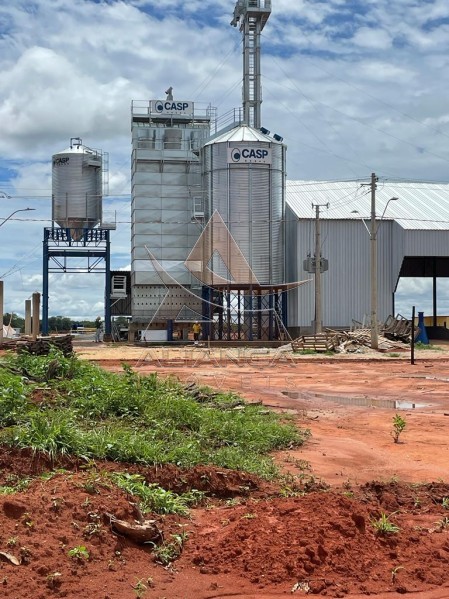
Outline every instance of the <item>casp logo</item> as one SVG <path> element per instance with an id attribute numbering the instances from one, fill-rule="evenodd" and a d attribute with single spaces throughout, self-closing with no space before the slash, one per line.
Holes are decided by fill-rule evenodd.
<path id="1" fill-rule="evenodd" d="M 234 148 L 231 152 L 231 157 L 232 161 L 237 163 L 240 162 L 241 156 L 241 152 L 239 148 Z"/>
<path id="2" fill-rule="evenodd" d="M 165 112 L 170 112 L 177 111 L 181 112 L 185 111 L 189 108 L 190 102 L 162 101 L 156 101 L 154 107 L 156 112 L 160 113 Z"/>
<path id="3" fill-rule="evenodd" d="M 265 148 L 243 147 L 236 147 L 231 149 L 230 158 L 233 163 L 242 163 L 259 162 L 266 163 L 270 162 L 270 150 Z"/>
<path id="4" fill-rule="evenodd" d="M 60 157 L 62 158 L 57 158 L 53 159 L 53 166 L 62 165 L 64 165 L 68 163 L 69 161 L 69 157 Z"/>

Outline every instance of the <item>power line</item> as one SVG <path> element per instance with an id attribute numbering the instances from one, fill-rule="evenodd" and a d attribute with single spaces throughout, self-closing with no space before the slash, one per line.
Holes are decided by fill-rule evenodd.
<path id="1" fill-rule="evenodd" d="M 402 139 L 387 131 L 373 126 L 361 119 L 346 113 L 338 109 L 333 106 L 317 100 L 314 101 L 314 102 L 334 111 L 343 116 L 380 133 L 412 147 L 416 150 L 422 150 L 422 152 L 435 157 L 449 163 L 449 159 L 427 149 L 406 140 Z M 295 91 L 303 96 L 307 101 L 312 102 L 297 85 L 295 81 L 292 79 L 281 65 L 275 61 L 274 57 L 271 57 L 273 61 L 277 63 L 277 68 L 282 71 L 287 78 L 292 84 Z M 288 87 L 279 83 L 279 81 L 275 81 L 277 85 L 289 89 Z M 356 162 L 348 159 L 344 158 L 345 161 Z"/>

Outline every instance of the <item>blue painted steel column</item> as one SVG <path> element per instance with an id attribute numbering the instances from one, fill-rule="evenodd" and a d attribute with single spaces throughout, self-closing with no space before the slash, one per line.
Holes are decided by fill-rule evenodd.
<path id="1" fill-rule="evenodd" d="M 106 243 L 105 262 L 105 278 L 106 276 L 105 285 L 105 335 L 109 340 L 111 337 L 111 283 L 110 260 L 110 247 L 109 230 L 104 230 Z"/>
<path id="2" fill-rule="evenodd" d="M 242 313 L 241 304 L 245 302 L 242 302 L 242 292 L 239 288 L 238 293 L 238 333 L 237 338 L 239 341 L 242 337 L 242 319 L 241 317 Z"/>
<path id="3" fill-rule="evenodd" d="M 244 331 L 244 340 L 253 341 L 253 330 L 252 332 L 253 324 L 253 304 L 252 285 L 249 290 L 244 290 L 244 298 L 243 302 L 244 304 L 243 308 L 244 312 L 244 322 L 245 326 Z"/>
<path id="4" fill-rule="evenodd" d="M 282 293 L 281 291 L 282 303 L 282 321 L 285 327 L 287 328 L 288 324 L 288 306 L 287 295 L 288 291 L 283 291 Z"/>
<path id="5" fill-rule="evenodd" d="M 172 340 L 173 342 L 173 321 L 172 319 L 168 319 L 167 322 L 167 341 L 171 342 Z"/>
<path id="6" fill-rule="evenodd" d="M 262 300 L 261 291 L 260 289 L 257 295 L 257 311 L 258 309 L 257 316 L 257 338 L 258 340 L 262 340 Z"/>
<path id="7" fill-rule="evenodd" d="M 212 304 L 211 306 L 212 299 L 211 295 L 212 293 L 212 289 L 203 285 L 202 290 L 202 314 L 203 318 L 202 327 L 202 333 L 203 339 L 209 340 L 211 333 L 210 327 Z"/>
<path id="8" fill-rule="evenodd" d="M 268 338 L 269 336 L 269 341 L 273 341 L 273 334 L 275 317 L 273 309 L 273 296 L 274 290 L 271 288 L 269 291 L 269 333 Z"/>
<path id="9" fill-rule="evenodd" d="M 42 305 L 42 335 L 44 336 L 48 335 L 49 327 L 48 317 L 49 285 L 49 275 L 48 271 L 49 263 L 48 240 L 48 231 L 44 228 L 43 253 L 43 282 Z"/>
<path id="10" fill-rule="evenodd" d="M 227 310 L 226 311 L 226 320 L 227 334 L 226 338 L 228 341 L 232 339 L 231 332 L 232 328 L 231 319 L 231 294 L 228 286 L 228 289 L 226 295 Z"/>

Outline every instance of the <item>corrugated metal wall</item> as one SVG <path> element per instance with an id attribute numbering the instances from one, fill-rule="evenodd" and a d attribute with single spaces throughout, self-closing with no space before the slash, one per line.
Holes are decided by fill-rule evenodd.
<path id="1" fill-rule="evenodd" d="M 150 121 L 144 123 L 137 117 L 132 122 L 133 151 L 132 157 L 131 256 L 132 317 L 151 318 L 156 313 L 166 291 L 161 296 L 161 278 L 153 268 L 147 248 L 154 256 L 162 267 L 180 284 L 190 286 L 192 277 L 185 267 L 184 262 L 202 231 L 202 224 L 195 216 L 194 206 L 197 194 L 202 201 L 200 166 L 197 155 L 193 152 L 209 135 L 209 122 L 197 123 L 193 121 L 183 122 L 173 125 L 170 119 L 163 123 Z M 195 298 L 175 287 L 171 295 L 173 310 L 178 309 L 187 301 L 195 302 Z M 173 284 L 168 276 L 165 284 Z"/>
<path id="2" fill-rule="evenodd" d="M 406 230 L 404 233 L 405 240 L 404 245 L 404 255 L 409 256 L 448 256 L 449 250 L 449 231 L 444 231 L 440 230 L 436 231 L 422 230 Z"/>
<path id="3" fill-rule="evenodd" d="M 206 146 L 204 150 L 204 186 L 207 196 L 207 216 L 209 217 L 217 210 L 260 283 L 269 284 L 284 282 L 284 213 L 285 205 L 283 195 L 282 179 L 284 175 L 285 147 L 280 144 L 271 144 L 273 164 L 227 164 L 227 151 L 234 143 L 218 142 Z M 248 146 L 261 147 L 270 147 L 269 143 L 252 143 L 248 142 Z M 232 256 L 226 256 L 227 264 L 232 266 Z"/>
<path id="4" fill-rule="evenodd" d="M 370 308 L 370 236 L 361 221 L 329 221 L 321 220 L 322 255 L 329 260 L 329 270 L 322 275 L 322 290 L 323 324 L 329 327 L 346 327 L 351 325 L 353 319 L 362 322 L 364 318 L 369 320 Z M 314 220 L 299 220 L 296 224 L 297 245 L 294 259 L 298 262 L 297 280 L 311 279 L 311 283 L 304 285 L 295 291 L 289 292 L 289 326 L 309 327 L 314 318 L 315 307 L 314 290 L 314 276 L 303 270 L 303 262 L 310 251 L 313 256 L 314 244 Z M 380 320 L 384 320 L 393 310 L 392 295 L 395 283 L 392 250 L 392 223 L 384 221 L 378 231 L 378 314 Z M 287 245 L 290 249 L 295 233 L 295 229 L 290 222 Z M 287 268 L 291 279 L 294 271 L 289 252 L 287 256 Z"/>

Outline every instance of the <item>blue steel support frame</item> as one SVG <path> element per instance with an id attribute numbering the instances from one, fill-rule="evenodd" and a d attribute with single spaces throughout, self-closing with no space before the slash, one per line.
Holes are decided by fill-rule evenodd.
<path id="1" fill-rule="evenodd" d="M 93 229 L 84 228 L 80 229 L 58 228 L 44 228 L 43 253 L 43 286 L 42 309 L 42 335 L 48 335 L 49 331 L 48 305 L 49 295 L 49 272 L 75 272 L 80 273 L 105 272 L 105 337 L 111 339 L 111 286 L 110 263 L 110 239 L 109 230 L 97 228 Z M 89 264 L 84 268 L 70 267 L 67 262 L 69 258 L 85 258 Z M 97 267 L 103 259 L 105 263 L 104 270 Z M 53 269 L 49 267 L 51 259 L 54 263 Z M 57 258 L 63 258 L 62 262 Z"/>
<path id="2" fill-rule="evenodd" d="M 44 235 L 43 250 L 43 283 L 42 306 L 42 332 L 43 336 L 48 335 L 49 328 L 48 321 L 48 317 L 49 279 L 48 266 L 49 260 L 48 245 L 48 241 Z"/>
<path id="3" fill-rule="evenodd" d="M 107 341 L 112 339 L 111 332 L 111 291 L 110 258 L 110 241 L 109 230 L 106 230 L 106 238 L 105 267 L 105 298 L 104 302 L 105 308 L 105 321 L 104 334 Z"/>
<path id="4" fill-rule="evenodd" d="M 269 324 L 269 340 L 272 341 L 274 337 L 274 331 L 273 304 L 273 296 L 271 292 L 269 295 Z"/>

